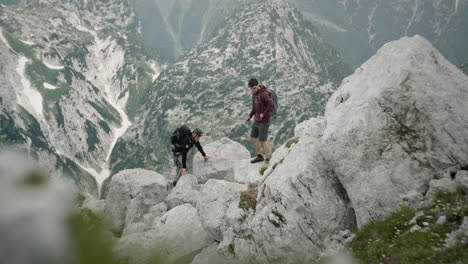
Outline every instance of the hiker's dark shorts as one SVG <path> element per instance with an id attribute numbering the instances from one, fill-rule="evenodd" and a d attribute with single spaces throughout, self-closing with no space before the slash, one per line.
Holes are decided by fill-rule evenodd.
<path id="1" fill-rule="evenodd" d="M 261 142 L 267 141 L 268 135 L 269 125 L 271 124 L 267 123 L 258 123 L 254 121 L 253 126 L 252 124 L 251 137 L 254 138 L 258 138 Z"/>

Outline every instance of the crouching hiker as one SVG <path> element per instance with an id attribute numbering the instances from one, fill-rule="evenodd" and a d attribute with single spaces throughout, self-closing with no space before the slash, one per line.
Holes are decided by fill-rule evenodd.
<path id="1" fill-rule="evenodd" d="M 247 83 L 252 92 L 252 109 L 246 122 L 250 122 L 251 118 L 255 116 L 251 131 L 250 137 L 255 149 L 257 156 L 251 160 L 251 163 L 255 163 L 265 161 L 265 165 L 269 163 L 271 152 L 270 146 L 267 140 L 268 136 L 268 132 L 270 123 L 270 113 L 275 109 L 275 105 L 267 90 L 267 89 L 264 85 L 260 85 L 256 79 L 252 79 Z M 265 160 L 264 158 L 261 153 L 260 144 L 261 144 L 265 153 Z"/>
<path id="2" fill-rule="evenodd" d="M 186 164 L 188 151 L 195 145 L 200 152 L 206 161 L 212 157 L 207 156 L 202 147 L 199 141 L 203 135 L 203 131 L 199 128 L 197 128 L 192 131 L 185 125 L 181 127 L 176 129 L 173 133 L 170 139 L 172 146 L 172 150 L 174 161 L 176 168 L 176 175 L 175 179 L 172 184 L 172 189 L 176 185 L 181 176 L 186 175 L 187 171 L 187 166 Z"/>

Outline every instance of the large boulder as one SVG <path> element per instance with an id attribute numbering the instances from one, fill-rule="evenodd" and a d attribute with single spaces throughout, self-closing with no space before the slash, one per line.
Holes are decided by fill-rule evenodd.
<path id="1" fill-rule="evenodd" d="M 297 143 L 289 145 L 290 150 L 281 159 L 275 168 L 258 189 L 257 203 L 254 213 L 244 214 L 238 209 L 229 208 L 227 220 L 231 228 L 227 229 L 220 247 L 221 252 L 232 253 L 246 262 L 249 258 L 254 258 L 260 262 L 269 260 L 278 263 L 296 263 L 300 261 L 309 262 L 314 260 L 325 246 L 323 241 L 340 230 L 349 229 L 354 229 L 356 225 L 354 211 L 350 203 L 348 195 L 338 179 L 326 165 L 320 153 L 321 137 L 327 123 L 322 119 L 312 119 L 306 123 L 305 133 L 296 132 Z"/>
<path id="2" fill-rule="evenodd" d="M 188 174 L 181 177 L 178 182 L 175 188 L 171 190 L 170 194 L 166 197 L 166 202 L 169 208 L 173 208 L 182 204 L 189 203 L 195 207 L 199 198 L 201 186 L 199 185 L 196 177 L 192 175 Z"/>
<path id="3" fill-rule="evenodd" d="M 173 262 L 182 259 L 191 259 L 203 249 L 213 243 L 214 241 L 203 228 L 195 208 L 189 204 L 185 204 L 176 207 L 166 213 L 161 217 L 155 220 L 151 230 L 141 233 L 136 233 L 123 237 L 119 241 L 115 249 L 122 259 L 128 259 L 132 263 L 145 263 L 152 258 L 158 258 L 164 262 L 161 263 Z"/>
<path id="4" fill-rule="evenodd" d="M 448 61 L 426 40 L 419 36 L 407 37 L 386 44 L 370 59 L 355 71 L 353 75 L 345 79 L 339 89 L 332 95 L 327 104 L 325 115 L 327 124 L 323 137 L 322 151 L 349 195 L 357 215 L 358 226 L 361 226 L 369 221 L 380 219 L 398 208 L 400 196 L 413 189 L 425 194 L 431 180 L 440 176 L 444 169 L 468 163 L 468 103 L 468 77 Z"/>
<path id="5" fill-rule="evenodd" d="M 169 209 L 166 203 L 167 202 L 161 202 L 150 206 L 150 207 L 147 213 L 144 213 L 143 215 L 139 217 L 143 221 L 134 222 L 130 222 L 125 224 L 125 227 L 122 232 L 122 236 L 127 236 L 134 233 L 139 233 L 144 232 L 150 230 L 153 222 L 158 218 L 165 214 L 168 210 Z"/>
<path id="6" fill-rule="evenodd" d="M 250 164 L 250 154 L 248 150 L 239 143 L 223 137 L 221 140 L 210 143 L 203 147 L 208 156 L 212 156 L 212 159 L 205 161 L 199 153 L 195 155 L 193 163 L 193 173 L 198 179 L 200 183 L 204 183 L 209 179 L 213 179 L 234 181 L 246 183 L 248 180 Z"/>
<path id="7" fill-rule="evenodd" d="M 155 172 L 141 169 L 131 169 L 122 171 L 112 177 L 109 193 L 106 198 L 105 214 L 112 226 L 113 231 L 117 232 L 121 232 L 126 225 L 137 223 L 143 223 L 145 214 L 147 214 L 154 205 L 164 201 L 168 193 L 166 186 L 166 179 L 161 175 Z"/>
<path id="8" fill-rule="evenodd" d="M 223 237 L 221 228 L 226 217 L 226 212 L 232 201 L 236 200 L 240 195 L 240 193 L 246 189 L 245 185 L 219 180 L 210 179 L 203 187 L 201 194 L 196 206 L 198 214 L 199 215 L 203 226 L 208 233 L 217 241 L 222 241 Z"/>
<path id="9" fill-rule="evenodd" d="M 157 233 L 158 245 L 165 250 L 165 256 L 169 256 L 173 260 L 195 253 L 213 243 L 214 241 L 204 229 L 200 219 L 197 214 L 197 210 L 191 204 L 184 204 L 174 208 L 153 223 L 153 227 Z"/>

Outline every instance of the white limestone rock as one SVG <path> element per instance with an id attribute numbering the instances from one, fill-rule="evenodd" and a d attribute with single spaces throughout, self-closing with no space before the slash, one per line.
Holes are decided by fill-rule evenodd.
<path id="1" fill-rule="evenodd" d="M 166 184 L 165 177 L 155 172 L 139 169 L 123 170 L 113 177 L 110 184 L 110 189 L 106 199 L 106 204 L 105 211 L 109 221 L 112 225 L 113 230 L 119 232 L 127 225 L 131 223 L 135 223 L 144 222 L 143 218 L 145 214 L 149 212 L 151 207 L 159 203 L 164 201 L 167 195 Z"/>
<path id="2" fill-rule="evenodd" d="M 432 201 L 435 197 L 435 195 L 439 192 L 456 192 L 457 188 L 457 186 L 456 182 L 452 180 L 447 178 L 442 178 L 444 179 L 436 180 L 431 180 L 429 183 L 429 189 L 425 197 L 428 202 Z"/>
<path id="3" fill-rule="evenodd" d="M 245 185 L 219 180 L 209 179 L 203 187 L 203 188 L 196 206 L 198 215 L 199 215 L 203 226 L 207 232 L 211 235 L 213 239 L 220 241 L 224 240 L 221 228 L 226 217 L 226 213 L 231 203 L 240 197 L 240 193 L 246 189 Z"/>
<path id="4" fill-rule="evenodd" d="M 248 180 L 250 160 L 250 154 L 248 150 L 239 143 L 223 137 L 221 140 L 213 142 L 203 146 L 205 152 L 208 156 L 212 156 L 212 159 L 205 161 L 202 157 L 200 153 L 197 153 L 194 158 L 193 167 L 193 173 L 198 179 L 200 183 L 204 183 L 210 179 L 226 180 L 246 183 Z"/>
<path id="5" fill-rule="evenodd" d="M 133 263 L 139 263 L 147 261 L 152 257 L 157 256 L 170 263 L 188 257 L 192 257 L 202 249 L 213 243 L 214 241 L 203 228 L 195 208 L 189 204 L 185 204 L 176 207 L 169 211 L 156 221 L 154 223 L 151 230 L 143 233 L 135 233 L 121 238 L 114 250 L 119 254 L 121 258 L 129 259 Z"/>
<path id="6" fill-rule="evenodd" d="M 188 174 L 181 177 L 178 182 L 174 189 L 172 189 L 166 199 L 166 202 L 169 208 L 173 208 L 182 204 L 189 203 L 195 207 L 198 199 L 199 199 L 201 186 L 199 185 L 196 177 L 192 175 Z"/>
<path id="7" fill-rule="evenodd" d="M 328 163 L 332 164 L 335 172 L 346 189 L 355 208 L 359 227 L 372 220 L 378 220 L 398 208 L 400 196 L 412 190 L 424 193 L 429 183 L 440 171 L 458 164 L 465 164 L 468 160 L 468 114 L 468 92 L 467 88 L 468 77 L 448 61 L 426 40 L 418 35 L 387 43 L 370 59 L 343 81 L 339 89 L 332 95 L 327 104 L 325 115 L 327 126 L 324 132 L 322 150 Z"/>

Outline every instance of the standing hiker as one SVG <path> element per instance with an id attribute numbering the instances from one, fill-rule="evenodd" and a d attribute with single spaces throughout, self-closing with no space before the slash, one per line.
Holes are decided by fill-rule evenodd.
<path id="1" fill-rule="evenodd" d="M 270 114 L 275 107 L 275 105 L 267 90 L 267 89 L 264 85 L 260 85 L 256 79 L 252 79 L 247 83 L 252 92 L 252 109 L 249 116 L 246 120 L 246 122 L 250 122 L 251 118 L 255 116 L 251 131 L 251 140 L 254 146 L 257 156 L 251 160 L 251 163 L 255 163 L 265 161 L 265 164 L 269 164 L 270 157 L 271 151 L 269 143 L 267 141 L 270 122 Z M 260 146 L 261 144 L 265 153 L 265 160 L 261 152 Z"/>
<path id="2" fill-rule="evenodd" d="M 203 135 L 203 131 L 199 128 L 197 128 L 192 131 L 185 125 L 181 127 L 176 129 L 170 138 L 172 146 L 172 150 L 174 161 L 176 168 L 176 175 L 175 179 L 172 184 L 172 188 L 176 185 L 181 176 L 186 175 L 187 171 L 187 167 L 186 164 L 188 151 L 195 145 L 200 152 L 206 161 L 212 157 L 207 156 L 204 151 L 199 141 Z"/>

